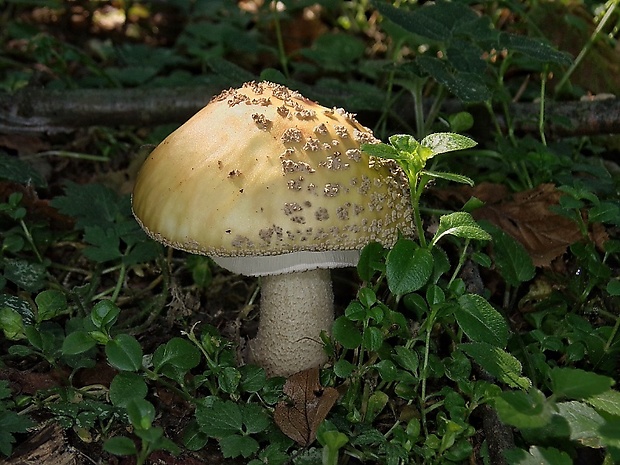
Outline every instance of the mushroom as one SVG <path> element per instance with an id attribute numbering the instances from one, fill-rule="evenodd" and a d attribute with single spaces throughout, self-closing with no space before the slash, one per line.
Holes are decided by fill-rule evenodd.
<path id="1" fill-rule="evenodd" d="M 341 109 L 328 109 L 281 85 L 268 82 L 248 82 L 240 88 L 225 90 L 162 142 L 149 156 L 139 171 L 133 192 L 132 207 L 137 221 L 152 238 L 174 248 L 209 256 L 222 267 L 239 274 L 262 277 L 259 327 L 257 337 L 249 342 L 249 360 L 264 367 L 269 374 L 286 376 L 324 363 L 326 358 L 320 338 L 322 330 L 329 334 L 334 316 L 333 294 L 329 268 L 356 266 L 362 248 L 373 240 L 390 248 L 400 234 L 412 235 L 411 209 L 407 183 L 401 170 L 390 161 L 373 158 L 361 152 L 360 144 L 378 142 L 370 130 L 358 123 L 354 116 Z"/>

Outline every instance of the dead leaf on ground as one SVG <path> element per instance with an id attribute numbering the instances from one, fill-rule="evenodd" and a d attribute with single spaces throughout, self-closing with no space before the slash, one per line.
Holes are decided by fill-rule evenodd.
<path id="1" fill-rule="evenodd" d="M 439 193 L 438 197 L 446 200 L 451 199 L 465 203 L 472 195 L 485 202 L 484 206 L 474 211 L 473 215 L 476 220 L 487 220 L 499 227 L 522 244 L 532 259 L 535 266 L 542 267 L 549 267 L 552 261 L 563 254 L 568 247 L 582 238 L 579 228 L 575 222 L 550 210 L 551 206 L 558 205 L 562 192 L 556 189 L 554 184 L 542 184 L 535 188 L 525 191 L 510 195 L 506 186 L 498 184 L 483 183 L 473 188 L 453 189 L 443 193 Z"/>
<path id="2" fill-rule="evenodd" d="M 292 375 L 288 378 L 282 391 L 290 398 L 275 405 L 274 420 L 283 433 L 304 447 L 309 445 L 315 440 L 318 427 L 325 418 L 339 397 L 338 391 L 331 387 L 323 387 L 319 384 L 319 368 L 312 368 Z"/>

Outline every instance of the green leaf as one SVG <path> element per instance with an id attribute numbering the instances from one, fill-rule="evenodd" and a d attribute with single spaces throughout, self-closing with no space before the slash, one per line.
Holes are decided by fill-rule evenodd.
<path id="1" fill-rule="evenodd" d="M 380 158 L 388 159 L 392 159 L 396 160 L 400 158 L 398 151 L 390 145 L 384 143 L 370 144 L 366 143 L 361 145 L 361 150 L 368 155 Z"/>
<path id="2" fill-rule="evenodd" d="M 568 423 L 570 434 L 570 439 L 588 447 L 597 448 L 602 447 L 599 430 L 606 421 L 593 408 L 581 402 L 572 401 L 557 404 L 558 414 Z"/>
<path id="3" fill-rule="evenodd" d="M 619 417 L 620 417 L 620 392 L 615 390 L 609 390 L 603 393 L 584 399 L 584 400 L 598 411 Z"/>
<path id="4" fill-rule="evenodd" d="M 241 378 L 241 374 L 236 367 L 223 367 L 218 375 L 218 385 L 222 391 L 229 394 L 233 394 L 237 389 L 239 385 Z"/>
<path id="5" fill-rule="evenodd" d="M 67 310 L 67 300 L 65 294 L 56 290 L 47 290 L 38 294 L 35 298 L 35 302 L 37 306 L 37 322 L 40 322 L 52 319 L 63 312 Z"/>
<path id="6" fill-rule="evenodd" d="M 0 178 L 10 181 L 26 185 L 27 184 L 33 185 L 35 187 L 46 187 L 47 184 L 43 176 L 29 164 L 21 159 L 20 157 L 7 155 L 4 151 L 0 151 Z"/>
<path id="7" fill-rule="evenodd" d="M 84 255 L 89 259 L 99 263 L 120 259 L 123 255 L 119 249 L 120 245 L 120 238 L 116 230 L 112 227 L 108 227 L 104 228 L 99 226 L 86 226 L 84 232 L 84 241 L 90 245 L 83 250 Z"/>
<path id="8" fill-rule="evenodd" d="M 371 242 L 362 249 L 359 261 L 357 267 L 357 272 L 359 276 L 363 281 L 367 282 L 371 281 L 376 272 L 381 273 L 385 271 L 385 257 L 386 251 L 380 243 L 376 242 Z"/>
<path id="9" fill-rule="evenodd" d="M 332 335 L 337 342 L 347 349 L 355 349 L 361 346 L 362 340 L 362 335 L 354 323 L 345 316 L 340 316 L 334 322 L 332 328 Z"/>
<path id="10" fill-rule="evenodd" d="M 34 263 L 26 260 L 3 258 L 4 270 L 4 277 L 28 292 L 34 293 L 39 291 L 45 284 L 46 271 L 44 265 L 38 263 Z"/>
<path id="11" fill-rule="evenodd" d="M 71 333 L 64 339 L 61 350 L 63 355 L 74 355 L 81 354 L 96 346 L 96 342 L 90 335 L 90 334 L 84 331 L 76 331 Z"/>
<path id="12" fill-rule="evenodd" d="M 421 288 L 428 282 L 433 270 L 433 256 L 429 249 L 421 248 L 413 241 L 406 239 L 400 239 L 389 252 L 386 259 L 386 278 L 391 292 L 397 295 L 401 295 L 416 291 Z"/>
<path id="13" fill-rule="evenodd" d="M 523 246 L 517 241 L 499 228 L 487 222 L 481 222 L 482 227 L 493 236 L 493 249 L 495 261 L 501 275 L 510 286 L 517 287 L 521 283 L 531 280 L 534 276 L 536 271 L 531 258 Z"/>
<path id="14" fill-rule="evenodd" d="M 65 196 L 57 196 L 51 201 L 52 206 L 56 208 L 62 213 L 70 216 L 76 219 L 76 228 L 83 229 L 88 226 L 98 227 L 104 230 L 108 228 L 119 216 L 123 216 L 127 217 L 131 215 L 128 195 L 122 201 L 113 190 L 100 184 L 91 183 L 82 185 L 72 183 L 68 183 L 65 189 Z"/>
<path id="15" fill-rule="evenodd" d="M 139 343 L 134 337 L 127 334 L 120 334 L 108 342 L 105 347 L 105 353 L 110 364 L 116 368 L 123 371 L 136 371 L 141 368 L 142 364 L 143 351 Z"/>
<path id="16" fill-rule="evenodd" d="M 525 36 L 502 32 L 499 36 L 499 47 L 504 48 L 510 51 L 521 53 L 530 58 L 545 64 L 554 63 L 563 66 L 570 66 L 573 61 L 569 54 L 557 50 L 547 43 L 541 40 Z"/>
<path id="17" fill-rule="evenodd" d="M 435 4 L 425 5 L 412 11 L 401 8 L 394 7 L 388 3 L 378 2 L 373 2 L 378 11 L 384 16 L 407 31 L 433 40 L 442 41 L 447 41 L 451 39 L 454 31 L 461 27 L 463 23 L 474 21 L 478 18 L 472 9 L 461 3 L 449 2 L 442 2 Z"/>
<path id="18" fill-rule="evenodd" d="M 144 399 L 148 393 L 148 388 L 143 378 L 135 373 L 125 371 L 117 374 L 113 379 L 110 385 L 109 394 L 112 404 L 119 407 L 125 407 L 132 401 L 138 399 Z"/>
<path id="19" fill-rule="evenodd" d="M 543 393 L 536 389 L 533 389 L 529 392 L 519 391 L 506 391 L 501 393 L 498 397 L 494 398 L 492 402 L 502 422 L 521 429 L 540 428 L 546 427 L 550 423 L 554 410 L 545 397 Z"/>
<path id="20" fill-rule="evenodd" d="M 116 436 L 106 440 L 103 445 L 103 448 L 105 451 L 115 455 L 125 456 L 132 455 L 136 455 L 138 451 L 133 441 L 127 437 L 121 436 Z"/>
<path id="21" fill-rule="evenodd" d="M 200 351 L 194 344 L 187 340 L 179 337 L 174 337 L 168 341 L 165 345 L 159 346 L 156 350 L 153 355 L 152 361 L 155 371 L 158 372 L 166 365 L 170 365 L 182 371 L 188 371 L 196 367 L 200 363 L 201 357 Z"/>
<path id="22" fill-rule="evenodd" d="M 142 398 L 134 398 L 127 402 L 126 408 L 129 420 L 134 427 L 138 429 L 146 430 L 150 429 L 155 418 L 155 408 L 152 403 Z"/>
<path id="23" fill-rule="evenodd" d="M 477 143 L 468 137 L 459 134 L 447 132 L 431 133 L 423 139 L 420 144 L 432 150 L 433 156 L 435 155 L 458 150 L 462 150 L 474 147 Z"/>
<path id="24" fill-rule="evenodd" d="M 474 185 L 474 181 L 470 178 L 466 176 L 454 173 L 433 171 L 422 170 L 421 173 L 427 176 L 434 178 L 443 179 L 449 181 L 465 184 L 472 186 Z"/>
<path id="25" fill-rule="evenodd" d="M 506 450 L 504 453 L 509 465 L 572 465 L 573 461 L 567 453 L 551 447 L 530 446 L 529 452 L 521 449 L 514 449 Z"/>
<path id="26" fill-rule="evenodd" d="M 364 348 L 370 352 L 374 352 L 378 351 L 381 346 L 383 342 L 383 335 L 382 331 L 378 328 L 373 326 L 369 326 L 364 329 L 363 334 L 363 344 Z"/>
<path id="27" fill-rule="evenodd" d="M 121 310 L 110 300 L 102 300 L 94 306 L 91 312 L 91 320 L 95 327 L 102 330 L 107 333 L 118 318 Z"/>
<path id="28" fill-rule="evenodd" d="M 473 294 L 464 294 L 458 300 L 458 306 L 455 312 L 455 316 L 458 323 L 461 328 L 471 341 L 487 343 L 499 348 L 505 348 L 508 341 L 509 329 L 504 317 L 496 310 L 492 307 L 488 301 L 481 296 Z"/>
<path id="29" fill-rule="evenodd" d="M 553 392 L 558 398 L 578 399 L 578 400 L 592 397 L 607 391 L 613 386 L 614 382 L 612 378 L 579 369 L 571 368 L 562 368 L 556 367 L 551 370 L 550 375 L 552 384 Z"/>
<path id="30" fill-rule="evenodd" d="M 513 356 L 502 349 L 483 342 L 474 342 L 470 343 L 459 344 L 458 348 L 462 350 L 468 355 L 484 369 L 499 380 L 514 388 L 527 389 L 531 386 L 531 382 L 527 377 L 521 376 L 522 367 L 520 362 Z"/>
<path id="31" fill-rule="evenodd" d="M 235 458 L 240 456 L 247 458 L 256 453 L 259 449 L 259 443 L 254 439 L 250 437 L 237 434 L 232 434 L 230 435 L 219 439 L 219 445 L 224 458 Z"/>
<path id="32" fill-rule="evenodd" d="M 17 340 L 25 338 L 24 325 L 22 317 L 16 310 L 8 307 L 0 307 L 0 328 L 3 332 L 5 337 L 10 340 Z"/>
<path id="33" fill-rule="evenodd" d="M 242 420 L 246 434 L 253 434 L 260 433 L 268 429 L 271 423 L 270 418 L 259 404 L 253 403 L 249 403 L 241 406 Z"/>
<path id="34" fill-rule="evenodd" d="M 407 348 L 403 346 L 397 346 L 393 348 L 395 353 L 393 358 L 400 366 L 414 374 L 416 374 L 419 367 L 419 361 L 417 353 L 413 350 Z"/>
<path id="35" fill-rule="evenodd" d="M 224 401 L 218 398 L 210 397 L 198 402 L 195 415 L 201 431 L 211 437 L 218 438 L 223 438 L 243 431 L 243 419 L 241 409 L 239 405 L 231 401 Z"/>
<path id="36" fill-rule="evenodd" d="M 455 212 L 440 217 L 440 223 L 431 243 L 434 245 L 445 235 L 451 235 L 462 238 L 477 240 L 491 240 L 491 236 L 477 223 L 469 213 L 465 212 Z"/>
<path id="37" fill-rule="evenodd" d="M 266 373 L 263 367 L 252 365 L 244 365 L 239 368 L 241 374 L 240 387 L 244 392 L 251 393 L 259 392 L 266 384 Z"/>

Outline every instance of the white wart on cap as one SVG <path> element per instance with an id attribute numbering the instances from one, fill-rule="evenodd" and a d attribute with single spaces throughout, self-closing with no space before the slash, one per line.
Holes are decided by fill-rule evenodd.
<path id="1" fill-rule="evenodd" d="M 410 198 L 404 174 L 393 162 L 370 157 L 360 151 L 360 144 L 378 142 L 370 131 L 355 120 L 354 116 L 341 109 L 326 108 L 281 85 L 265 82 L 249 82 L 240 88 L 224 91 L 161 143 L 148 157 L 138 175 L 133 194 L 133 211 L 140 224 L 151 237 L 174 248 L 210 256 L 222 266 L 234 272 L 250 276 L 271 275 L 356 265 L 361 249 L 370 242 L 377 241 L 387 247 L 392 246 L 400 234 L 412 235 Z M 319 339 L 317 333 L 301 337 Z M 262 302 L 261 321 L 266 313 Z"/>

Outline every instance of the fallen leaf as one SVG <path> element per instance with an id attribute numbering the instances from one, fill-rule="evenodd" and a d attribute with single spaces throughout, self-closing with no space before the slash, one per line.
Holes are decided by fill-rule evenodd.
<path id="1" fill-rule="evenodd" d="M 487 220 L 500 227 L 523 245 L 532 259 L 535 266 L 542 267 L 548 267 L 554 259 L 562 255 L 570 245 L 580 240 L 582 236 L 577 224 L 570 219 L 553 212 L 550 207 L 558 204 L 562 193 L 556 189 L 553 184 L 542 184 L 535 188 L 514 194 L 512 198 L 495 204 L 487 204 L 473 213 L 474 218 Z"/>
<path id="2" fill-rule="evenodd" d="M 284 386 L 283 391 L 289 398 L 276 404 L 274 415 L 274 420 L 283 433 L 304 447 L 309 445 L 315 440 L 318 427 L 325 418 L 339 397 L 338 391 L 331 387 L 324 387 L 320 385 L 318 368 L 311 368 L 292 375 L 287 380 Z"/>

